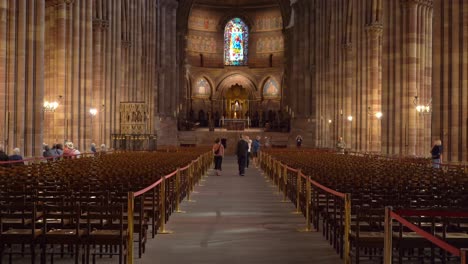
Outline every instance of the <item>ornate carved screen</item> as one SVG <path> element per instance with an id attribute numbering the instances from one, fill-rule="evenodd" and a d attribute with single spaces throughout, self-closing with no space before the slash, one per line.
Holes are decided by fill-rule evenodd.
<path id="1" fill-rule="evenodd" d="M 148 107 L 146 103 L 142 102 L 121 102 L 120 105 L 121 134 L 126 135 L 147 134 Z"/>
<path id="2" fill-rule="evenodd" d="M 149 150 L 151 151 L 156 150 L 156 134 L 148 134 L 148 132 L 151 128 L 148 127 L 150 117 L 148 105 L 143 102 L 120 102 L 120 134 L 112 134 L 113 144 L 114 149 L 123 150 Z"/>

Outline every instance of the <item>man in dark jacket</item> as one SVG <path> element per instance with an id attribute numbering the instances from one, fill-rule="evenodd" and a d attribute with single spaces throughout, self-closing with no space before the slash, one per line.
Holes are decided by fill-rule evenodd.
<path id="1" fill-rule="evenodd" d="M 248 144 L 247 142 L 242 135 L 241 135 L 237 145 L 236 154 L 238 158 L 239 175 L 242 176 L 246 175 L 245 174 L 246 161 L 247 157 L 248 148 Z"/>

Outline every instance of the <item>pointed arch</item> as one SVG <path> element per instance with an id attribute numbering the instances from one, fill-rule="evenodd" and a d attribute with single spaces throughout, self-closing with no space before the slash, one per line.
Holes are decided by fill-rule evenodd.
<path id="1" fill-rule="evenodd" d="M 195 80 L 195 81 L 192 93 L 193 96 L 199 98 L 208 98 L 211 96 L 212 92 L 212 86 L 209 81 L 204 77 L 202 76 L 196 79 Z"/>
<path id="2" fill-rule="evenodd" d="M 279 84 L 274 77 L 270 77 L 266 79 L 262 87 L 262 94 L 263 98 L 268 99 L 279 99 L 281 95 L 281 88 Z"/>
<path id="3" fill-rule="evenodd" d="M 248 51 L 249 29 L 246 23 L 240 18 L 236 17 L 228 21 L 225 26 L 224 31 L 224 65 L 229 66 L 243 66 L 247 65 L 248 59 Z"/>

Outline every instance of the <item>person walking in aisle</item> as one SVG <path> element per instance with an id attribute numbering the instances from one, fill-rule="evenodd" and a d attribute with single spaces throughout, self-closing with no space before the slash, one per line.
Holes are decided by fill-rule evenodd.
<path id="1" fill-rule="evenodd" d="M 239 140 L 237 144 L 236 154 L 238 159 L 238 163 L 239 173 L 240 176 L 244 176 L 245 175 L 245 171 L 246 161 L 248 149 L 248 144 L 244 137 L 241 135 Z"/>
<path id="2" fill-rule="evenodd" d="M 249 168 L 250 162 L 251 153 L 252 145 L 252 140 L 248 137 L 250 136 L 245 136 L 245 138 L 248 144 L 248 150 L 246 160 L 246 168 Z"/>
<path id="3" fill-rule="evenodd" d="M 221 172 L 222 168 L 221 167 L 224 154 L 224 147 L 221 143 L 220 139 L 218 137 L 215 141 L 215 143 L 212 148 L 214 159 L 216 174 L 217 176 L 221 176 Z"/>
<path id="4" fill-rule="evenodd" d="M 258 154 L 260 147 L 260 136 L 257 136 L 256 139 L 253 140 L 252 144 L 252 148 L 253 162 L 255 167 L 258 167 Z"/>

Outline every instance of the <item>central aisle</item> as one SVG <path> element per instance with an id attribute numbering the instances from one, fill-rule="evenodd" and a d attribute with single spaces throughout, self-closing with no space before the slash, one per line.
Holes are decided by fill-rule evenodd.
<path id="1" fill-rule="evenodd" d="M 187 212 L 182 214 L 173 213 L 167 225 L 167 229 L 175 233 L 167 235 L 158 234 L 155 238 L 148 241 L 147 249 L 141 260 L 137 258 L 136 263 L 152 264 L 157 263 L 223 264 L 278 263 L 318 263 L 322 264 L 335 263 L 342 263 L 337 254 L 319 232 L 300 233 L 295 230 L 305 227 L 305 218 L 301 215 L 291 214 L 295 209 L 292 203 L 280 203 L 281 196 L 275 193 L 276 189 L 266 182 L 260 171 L 252 166 L 247 169 L 244 177 L 238 176 L 236 159 L 231 155 L 223 160 L 223 171 L 222 176 L 214 176 L 214 170 L 209 170 L 207 180 L 201 183 L 205 186 L 197 186 L 192 197 L 195 203 L 184 201 L 181 205 L 181 209 Z"/>

